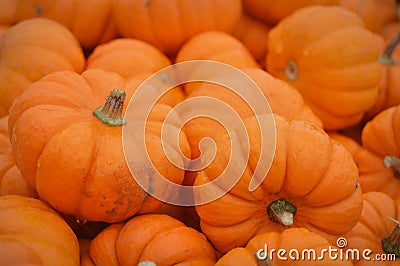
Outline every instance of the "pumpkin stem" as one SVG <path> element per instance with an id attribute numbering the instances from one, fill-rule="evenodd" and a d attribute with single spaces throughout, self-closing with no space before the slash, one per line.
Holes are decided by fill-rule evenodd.
<path id="1" fill-rule="evenodd" d="M 381 63 L 388 66 L 393 65 L 395 63 L 392 57 L 393 52 L 400 41 L 400 33 L 398 33 L 390 42 L 386 47 L 385 49 L 378 59 L 380 63 Z"/>
<path id="2" fill-rule="evenodd" d="M 390 235 L 382 240 L 382 242 L 381 240 L 383 252 L 384 251 L 389 254 L 394 254 L 397 256 L 395 257 L 400 257 L 400 224 L 398 224 L 394 229 Z"/>
<path id="3" fill-rule="evenodd" d="M 399 178 L 400 178 L 400 158 L 399 158 L 395 156 L 385 156 L 383 160 L 384 166 L 388 168 L 392 167 L 395 171 L 395 176 Z"/>
<path id="4" fill-rule="evenodd" d="M 294 220 L 294 216 L 297 210 L 297 208 L 292 204 L 284 199 L 279 199 L 277 200 L 272 202 L 268 205 L 267 210 L 268 215 L 270 220 L 274 222 L 280 223 L 284 225 L 289 226 L 293 224 Z"/>
<path id="5" fill-rule="evenodd" d="M 298 66 L 296 62 L 290 59 L 285 68 L 285 74 L 288 79 L 292 81 L 295 81 L 297 79 L 299 70 L 298 71 Z"/>
<path id="6" fill-rule="evenodd" d="M 271 263 L 268 257 L 268 255 L 267 253 L 266 255 L 264 250 L 261 254 L 254 253 L 254 257 L 257 264 L 257 266 L 271 266 Z M 262 257 L 258 256 L 261 255 Z"/>
<path id="7" fill-rule="evenodd" d="M 136 266 L 157 266 L 155 262 L 146 260 L 144 261 L 139 262 Z"/>
<path id="8" fill-rule="evenodd" d="M 126 123 L 125 122 L 122 112 L 125 98 L 126 94 L 124 90 L 119 90 L 115 89 L 110 92 L 110 94 L 106 99 L 106 103 L 102 106 L 96 109 L 93 113 L 103 124 L 110 126 L 120 126 Z"/>

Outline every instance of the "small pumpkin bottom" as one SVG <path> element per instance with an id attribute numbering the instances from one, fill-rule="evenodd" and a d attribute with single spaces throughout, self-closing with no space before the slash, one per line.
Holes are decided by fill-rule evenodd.
<path id="1" fill-rule="evenodd" d="M 109 96 L 106 99 L 106 103 L 102 106 L 95 110 L 93 113 L 103 124 L 110 126 L 121 126 L 125 123 L 122 112 L 126 94 L 124 90 L 120 90 L 114 89 L 116 90 L 111 91 Z"/>
<path id="2" fill-rule="evenodd" d="M 273 222 L 275 222 L 288 226 L 292 225 L 294 222 L 294 217 L 297 210 L 296 206 L 289 202 L 284 199 L 279 199 L 270 203 L 267 208 L 267 211 L 269 219 Z"/>
<path id="3" fill-rule="evenodd" d="M 398 33 L 390 42 L 386 47 L 382 54 L 379 57 L 378 61 L 384 65 L 389 66 L 391 66 L 395 64 L 395 63 L 392 57 L 392 55 L 395 49 L 400 41 L 400 33 Z"/>
<path id="4" fill-rule="evenodd" d="M 397 256 L 395 257 L 400 257 L 400 224 L 398 225 L 397 225 L 391 234 L 387 237 L 383 239 L 382 240 L 382 247 L 383 251 L 389 254 L 394 254 Z"/>
<path id="5" fill-rule="evenodd" d="M 395 156 L 385 156 L 383 160 L 383 162 L 386 168 L 393 168 L 394 171 L 394 175 L 396 178 L 400 178 L 400 158 L 399 158 Z"/>
<path id="6" fill-rule="evenodd" d="M 293 60 L 289 60 L 285 68 L 285 74 L 288 79 L 292 81 L 298 80 L 297 79 L 299 70 L 298 67 L 297 63 Z"/>

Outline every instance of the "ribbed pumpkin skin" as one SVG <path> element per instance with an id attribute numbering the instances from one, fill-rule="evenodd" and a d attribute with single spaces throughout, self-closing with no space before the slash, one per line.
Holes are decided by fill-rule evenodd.
<path id="1" fill-rule="evenodd" d="M 136 213 L 153 211 L 161 207 L 162 203 L 147 194 L 135 181 L 128 168 L 123 151 L 121 126 L 106 126 L 92 112 L 105 103 L 105 99 L 114 88 L 126 89 L 126 98 L 130 98 L 136 88 L 127 89 L 124 79 L 118 74 L 98 69 L 92 69 L 80 74 L 66 71 L 49 74 L 26 89 L 13 105 L 9 121 L 14 159 L 28 184 L 36 189 L 40 197 L 61 212 L 73 215 L 78 219 L 93 221 L 116 222 L 124 220 Z M 160 136 L 162 123 L 159 121 L 172 109 L 166 105 L 155 105 L 155 116 L 150 115 L 146 132 L 146 143 L 150 158 L 161 174 L 172 182 L 182 183 L 184 172 L 171 164 L 164 155 Z M 185 135 L 181 134 L 179 142 L 183 153 L 190 158 L 190 151 Z M 156 190 L 157 184 L 153 181 L 151 189 Z M 134 121 L 126 116 L 126 121 Z"/>
<path id="2" fill-rule="evenodd" d="M 112 0 L 94 0 L 74 1 L 64 0 L 58 1 L 38 0 L 24 0 L 22 1 L 16 1 L 15 21 L 17 22 L 38 17 L 47 18 L 55 21 L 67 27 L 74 35 L 82 46 L 86 48 L 91 48 L 101 43 L 111 40 L 117 36 L 117 31 L 112 19 Z"/>
<path id="3" fill-rule="evenodd" d="M 239 0 L 173 0 L 169 1 L 159 0 L 117 0 L 114 5 L 114 17 L 118 31 L 121 36 L 135 38 L 143 40 L 157 47 L 169 56 L 174 56 L 185 41 L 198 33 L 209 30 L 219 30 L 227 32 L 232 32 L 241 15 L 242 9 L 242 2 Z"/>
<path id="4" fill-rule="evenodd" d="M 56 71 L 67 70 L 74 71 L 79 73 L 83 70 L 85 62 L 84 56 L 81 48 L 72 33 L 63 26 L 58 23 L 48 19 L 40 18 L 35 18 L 18 23 L 4 33 L 0 40 L 0 111 L 0 116 L 4 116 L 8 114 L 8 110 L 14 100 L 27 86 L 36 81 L 48 73 Z"/>
<path id="5" fill-rule="evenodd" d="M 98 68 L 118 73 L 126 79 L 127 79 L 127 86 L 136 88 L 146 79 L 151 75 L 171 65 L 171 63 L 168 57 L 155 47 L 143 41 L 129 38 L 119 38 L 97 46 L 87 59 L 86 69 L 93 69 Z M 175 87 L 160 99 L 159 103 L 163 103 L 172 106 L 174 106 L 184 99 L 183 89 L 180 87 Z"/>
<path id="6" fill-rule="evenodd" d="M 353 265 L 350 261 L 342 260 L 335 260 L 330 258 L 327 255 L 319 259 L 307 259 L 307 255 L 304 255 L 305 259 L 300 255 L 298 260 L 294 259 L 290 259 L 290 255 L 288 253 L 292 250 L 297 250 L 301 255 L 304 250 L 315 250 L 317 257 L 320 255 L 323 249 L 328 249 L 332 244 L 327 240 L 321 236 L 310 231 L 304 228 L 289 228 L 280 233 L 276 232 L 269 232 L 258 235 L 251 239 L 245 248 L 234 248 L 217 261 L 216 266 L 229 266 L 233 265 L 250 266 L 265 265 L 267 262 L 255 258 L 256 253 L 267 245 L 267 252 L 271 252 L 273 248 L 276 251 L 282 249 L 287 252 L 282 256 L 288 259 L 286 260 L 279 260 L 275 251 L 269 261 L 273 265 L 281 266 L 282 265 L 302 265 L 306 266 L 311 264 L 314 265 L 339 265 L 348 266 Z"/>
<path id="7" fill-rule="evenodd" d="M 387 194 L 392 197 L 398 197 L 400 188 L 400 183 L 399 179 L 394 177 L 393 169 L 386 168 L 383 163 L 383 157 L 376 154 L 364 146 L 361 145 L 352 139 L 344 135 L 337 133 L 329 133 L 330 137 L 334 140 L 342 144 L 351 154 L 357 165 L 359 174 L 358 181 L 364 193 L 368 192 L 377 191 Z"/>
<path id="8" fill-rule="evenodd" d="M 340 0 L 339 5 L 357 14 L 364 22 L 367 29 L 371 31 L 376 33 L 380 33 L 385 24 L 397 20 L 397 16 L 396 12 L 397 4 L 395 0 L 365 0 L 361 1 L 357 0 Z M 379 9 L 379 12 L 376 11 Z"/>
<path id="9" fill-rule="evenodd" d="M 27 184 L 25 180 L 22 176 L 20 171 L 16 166 L 13 158 L 11 148 L 11 144 L 8 132 L 8 115 L 0 119 L 0 195 L 18 195 L 30 197 L 37 197 L 37 194 L 34 189 Z"/>
<path id="10" fill-rule="evenodd" d="M 372 191 L 363 194 L 363 208 L 359 222 L 355 226 L 350 232 L 344 235 L 348 242 L 346 249 L 357 249 L 361 251 L 368 249 L 372 251 L 370 257 L 373 258 L 377 254 L 387 254 L 382 248 L 382 240 L 390 235 L 397 225 L 390 219 L 388 217 L 395 219 L 399 219 L 399 206 L 391 197 L 384 193 L 380 192 Z M 396 258 L 396 261 L 367 261 L 361 257 L 361 261 L 354 261 L 354 265 L 360 266 L 361 265 L 380 265 L 378 266 L 400 265 L 400 263 Z"/>
<path id="11" fill-rule="evenodd" d="M 47 205 L 37 199 L 16 195 L 9 195 L 0 197 L 0 265 L 55 265 L 76 266 L 80 266 L 79 255 L 79 243 L 74 233 L 60 216 L 52 209 Z"/>
<path id="12" fill-rule="evenodd" d="M 260 68 L 256 60 L 244 44 L 238 39 L 230 34 L 219 31 L 207 31 L 195 35 L 182 45 L 175 59 L 175 63 L 180 63 L 193 60 L 211 60 L 227 64 L 237 68 Z M 186 95 L 190 94 L 205 82 L 190 82 L 183 85 Z"/>
<path id="13" fill-rule="evenodd" d="M 192 228 L 185 226 L 182 222 L 167 215 L 159 214 L 148 214 L 137 216 L 123 223 L 114 224 L 105 229 L 94 238 L 91 243 L 89 249 L 89 254 L 94 265 L 136 265 L 140 262 L 145 261 L 152 261 L 158 266 L 181 265 L 198 265 L 211 266 L 215 264 L 216 256 L 214 249 L 204 236 L 204 235 Z"/>
<path id="14" fill-rule="evenodd" d="M 226 252 L 235 247 L 245 246 L 250 239 L 256 235 L 264 232 L 273 231 L 280 232 L 290 227 L 303 227 L 322 235 L 330 241 L 334 241 L 337 236 L 347 232 L 357 223 L 362 207 L 361 189 L 356 185 L 358 177 L 357 168 L 350 153 L 341 145 L 331 140 L 323 130 L 318 129 L 303 121 L 288 121 L 274 114 L 275 119 L 277 140 L 275 153 L 271 168 L 261 185 L 251 193 L 248 189 L 251 178 L 260 154 L 260 134 L 257 129 L 257 122 L 252 116 L 244 121 L 250 136 L 250 156 L 247 168 L 237 184 L 226 194 L 216 200 L 206 204 L 195 206 L 200 218 L 202 231 L 219 251 Z M 230 155 L 225 152 L 230 146 L 229 136 L 225 134 L 217 138 L 216 143 L 218 149 L 214 162 L 198 175 L 195 181 L 195 185 L 205 184 L 219 176 L 226 167 Z M 271 203 L 283 199 L 298 209 L 294 214 L 292 223 L 287 225 L 273 221 L 267 212 Z M 206 194 L 221 190 L 214 185 L 209 188 L 209 192 L 199 192 L 199 200 Z"/>
<path id="15" fill-rule="evenodd" d="M 277 26 L 269 30 L 266 63 L 266 68 L 271 74 L 288 82 L 300 92 L 307 103 L 322 120 L 325 129 L 332 130 L 343 129 L 354 125 L 360 121 L 367 110 L 373 106 L 377 98 L 378 86 L 382 73 L 382 65 L 377 61 L 383 47 L 383 39 L 378 35 L 372 33 L 364 28 L 363 21 L 354 13 L 339 7 L 332 7 L 314 6 L 300 9 L 280 22 Z"/>

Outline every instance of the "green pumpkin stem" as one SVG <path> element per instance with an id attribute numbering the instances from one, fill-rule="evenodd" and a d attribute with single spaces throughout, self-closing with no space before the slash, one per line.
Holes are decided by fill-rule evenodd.
<path id="1" fill-rule="evenodd" d="M 96 109 L 93 113 L 103 124 L 110 126 L 120 126 L 125 124 L 124 117 L 122 113 L 124 102 L 126 95 L 125 90 L 119 90 L 115 89 L 110 92 L 110 94 L 106 99 L 106 103 L 102 106 Z"/>
<path id="2" fill-rule="evenodd" d="M 280 223 L 284 225 L 289 226 L 293 224 L 294 222 L 294 216 L 297 210 L 297 208 L 292 204 L 284 199 L 279 199 L 270 203 L 267 208 L 267 212 L 270 220 L 274 222 Z"/>
<path id="3" fill-rule="evenodd" d="M 395 173 L 395 177 L 400 178 L 400 158 L 399 158 L 395 156 L 385 156 L 383 160 L 385 167 L 390 168 L 390 167 L 394 169 Z"/>
<path id="4" fill-rule="evenodd" d="M 388 66 L 394 65 L 395 63 L 392 57 L 393 52 L 400 41 L 400 33 L 398 33 L 390 42 L 386 47 L 385 49 L 378 59 L 380 63 L 381 63 Z"/>
<path id="5" fill-rule="evenodd" d="M 389 254 L 394 254 L 397 256 L 395 257 L 400 257 L 400 224 L 398 224 L 390 235 L 382 240 L 382 250 Z"/>

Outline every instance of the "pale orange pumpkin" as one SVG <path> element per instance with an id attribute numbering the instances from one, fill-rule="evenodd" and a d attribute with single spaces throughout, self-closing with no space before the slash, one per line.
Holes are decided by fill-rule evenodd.
<path id="1" fill-rule="evenodd" d="M 91 221 L 120 222 L 139 212 L 145 213 L 154 211 L 161 207 L 163 203 L 150 195 L 136 182 L 128 166 L 122 141 L 122 127 L 126 120 L 126 126 L 137 121 L 124 113 L 126 109 L 125 99 L 130 99 L 136 88 L 126 88 L 125 78 L 116 73 L 98 69 L 89 69 L 80 75 L 70 71 L 62 71 L 49 74 L 27 88 L 15 101 L 11 109 L 9 124 L 14 159 L 23 176 L 30 186 L 36 188 L 38 195 L 60 212 L 73 215 L 78 219 Z M 163 149 L 164 142 L 160 141 L 163 117 L 172 109 L 169 105 L 157 104 L 147 122 L 146 129 L 146 146 L 153 164 L 167 180 L 180 184 L 183 180 L 185 171 L 173 165 L 165 156 Z M 146 184 L 152 191 L 165 190 L 156 182 L 151 182 L 149 167 L 146 162 L 133 160 L 132 164 L 146 174 Z M 190 149 L 185 135 L 181 134 L 179 139 L 180 147 L 185 156 L 190 157 Z"/>
<path id="2" fill-rule="evenodd" d="M 4 116 L 8 114 L 8 110 L 14 100 L 27 86 L 36 81 L 48 73 L 56 71 L 67 70 L 74 71 L 79 73 L 84 69 L 85 59 L 81 47 L 72 33 L 66 28 L 60 24 L 52 20 L 40 18 L 26 20 L 16 24 L 4 33 L 0 39 L 0 116 Z"/>
<path id="3" fill-rule="evenodd" d="M 55 265 L 76 266 L 80 265 L 78 240 L 74 233 L 60 215 L 45 203 L 37 199 L 16 195 L 0 196 L 0 265 Z"/>
<path id="4" fill-rule="evenodd" d="M 244 247 L 251 238 L 259 234 L 272 231 L 279 232 L 291 227 L 302 227 L 321 235 L 332 243 L 339 236 L 351 230 L 360 217 L 362 206 L 361 188 L 357 185 L 358 173 L 356 165 L 350 153 L 341 145 L 333 140 L 321 129 L 316 128 L 304 121 L 288 121 L 274 113 L 276 129 L 276 148 L 271 167 L 260 185 L 253 191 L 249 191 L 249 185 L 260 156 L 261 138 L 258 128 L 258 123 L 255 116 L 244 119 L 250 142 L 250 156 L 246 168 L 233 188 L 217 199 L 204 204 L 196 206 L 202 231 L 216 248 L 224 253 L 235 247 Z M 199 185 L 207 184 L 220 176 L 225 170 L 230 158 L 230 136 L 226 133 L 221 135 L 216 139 L 217 153 L 212 164 L 199 173 L 194 184 Z M 214 183 L 198 193 L 198 202 L 222 190 L 221 186 Z M 240 153 L 240 160 L 246 160 L 245 155 Z"/>
<path id="5" fill-rule="evenodd" d="M 37 194 L 35 190 L 27 184 L 20 171 L 15 164 L 12 154 L 11 149 L 11 144 L 8 132 L 8 115 L 0 119 L 0 195 L 18 195 L 30 197 L 37 197 Z"/>
<path id="6" fill-rule="evenodd" d="M 148 214 L 135 217 L 123 223 L 116 223 L 106 228 L 93 239 L 90 244 L 89 251 L 90 258 L 94 265 L 151 265 L 164 266 L 175 265 L 183 266 L 196 265 L 211 266 L 215 264 L 216 256 L 214 249 L 203 234 L 192 228 L 186 226 L 181 222 L 167 215 L 159 214 Z"/>
<path id="7" fill-rule="evenodd" d="M 113 1 L 109 0 L 92 0 L 78 1 L 60 0 L 56 1 L 40 0 L 23 0 L 21 1 L 15 1 L 16 3 L 14 18 L 15 22 L 18 22 L 38 17 L 50 19 L 55 21 L 67 27 L 74 35 L 82 46 L 90 49 L 101 43 L 109 41 L 117 36 L 117 32 L 112 15 Z"/>
<path id="8" fill-rule="evenodd" d="M 361 121 L 364 115 L 374 104 L 377 98 L 378 84 L 381 78 L 383 66 L 377 61 L 383 47 L 383 40 L 381 36 L 374 34 L 365 28 L 362 20 L 354 13 L 338 6 L 313 6 L 300 9 L 284 19 L 275 27 L 269 31 L 268 38 L 266 68 L 271 74 L 288 82 L 300 92 L 306 102 L 321 119 L 326 130 L 337 130 L 350 127 Z"/>
<path id="9" fill-rule="evenodd" d="M 177 0 L 138 0 L 134 1 L 128 0 L 119 0 L 114 2 L 114 19 L 120 36 L 141 39 L 155 46 L 165 53 L 170 56 L 174 56 L 180 48 L 188 39 L 201 32 L 211 30 L 215 30 L 227 32 L 232 32 L 240 18 L 242 11 L 242 0 L 216 0 L 212 1 L 204 0 L 187 0 L 183 1 Z"/>

